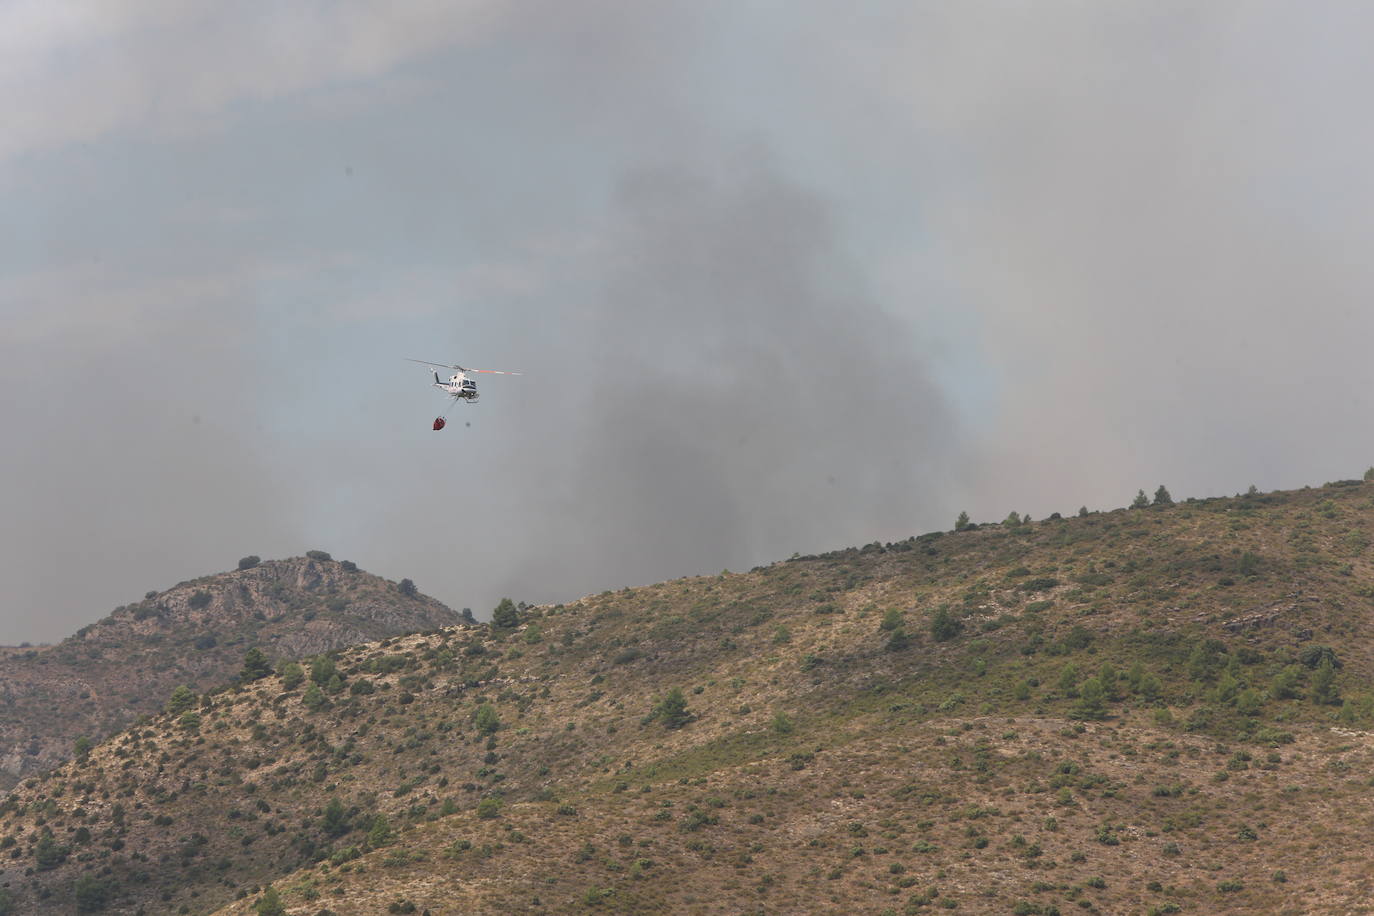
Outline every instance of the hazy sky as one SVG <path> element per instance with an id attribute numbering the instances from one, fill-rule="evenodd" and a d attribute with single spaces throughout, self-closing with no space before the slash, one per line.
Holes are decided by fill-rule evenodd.
<path id="1" fill-rule="evenodd" d="M 1374 124 L 1365 114 L 1374 13 L 1365 3 L 1209 2 L 563 2 L 11 2 L 0 4 L 0 511 L 0 642 L 55 640 L 150 590 L 261 557 L 323 549 L 484 616 L 501 595 L 538 602 L 948 527 L 962 508 L 979 520 L 1121 505 L 1164 482 L 1176 497 L 1298 486 L 1358 475 L 1373 462 Z M 523 378 L 483 377 L 481 404 L 453 408 L 443 433 L 429 429 L 444 400 L 409 357 L 525 371 Z"/>

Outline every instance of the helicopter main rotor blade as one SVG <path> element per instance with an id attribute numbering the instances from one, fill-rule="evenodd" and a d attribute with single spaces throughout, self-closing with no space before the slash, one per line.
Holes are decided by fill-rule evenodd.
<path id="1" fill-rule="evenodd" d="M 442 364 L 410 358 L 406 358 L 407 360 L 438 368 L 451 369 L 463 371 L 461 366 L 446 364 Z"/>
<path id="2" fill-rule="evenodd" d="M 522 372 L 488 369 L 468 368 L 454 367 L 464 372 L 478 372 L 508 375 L 514 375 L 518 376 L 523 374 Z"/>

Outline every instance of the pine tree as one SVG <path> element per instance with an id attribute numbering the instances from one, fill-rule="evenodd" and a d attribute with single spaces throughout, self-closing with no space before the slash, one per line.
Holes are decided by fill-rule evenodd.
<path id="1" fill-rule="evenodd" d="M 1335 669 L 1330 658 L 1324 656 L 1313 677 L 1311 694 L 1313 702 L 1319 705 L 1335 705 L 1340 703 L 1340 696 L 1339 691 L 1335 684 Z"/>
<path id="2" fill-rule="evenodd" d="M 1143 508 L 1149 506 L 1149 498 L 1142 489 L 1139 489 L 1137 495 L 1131 504 L 1131 508 Z"/>
<path id="3" fill-rule="evenodd" d="M 318 684 L 312 682 L 303 695 L 302 700 L 303 705 L 311 712 L 317 711 L 321 708 L 328 702 L 323 692 Z"/>
<path id="4" fill-rule="evenodd" d="M 340 836 L 348 832 L 350 828 L 346 808 L 338 798 L 334 796 L 326 806 L 323 813 L 322 826 L 326 834 L 332 837 Z"/>
<path id="5" fill-rule="evenodd" d="M 310 677 L 314 683 L 324 687 L 337 675 L 337 668 L 332 658 L 327 655 L 321 655 L 313 657 L 310 662 L 311 666 Z"/>
<path id="6" fill-rule="evenodd" d="M 1274 676 L 1269 693 L 1272 699 L 1278 700 L 1295 699 L 1301 696 L 1298 685 L 1301 674 L 1299 667 L 1295 665 L 1288 665 Z"/>
<path id="7" fill-rule="evenodd" d="M 257 647 L 253 647 L 245 654 L 243 666 L 238 676 L 239 682 L 246 683 L 256 681 L 273 673 L 272 665 L 266 656 Z"/>
<path id="8" fill-rule="evenodd" d="M 283 682 L 283 687 L 287 690 L 292 690 L 299 686 L 304 680 L 304 674 L 303 670 L 299 664 L 293 661 L 288 661 L 279 666 L 278 673 Z"/>
<path id="9" fill-rule="evenodd" d="M 505 629 L 512 629 L 519 625 L 519 613 L 514 603 L 508 598 L 503 598 L 494 609 L 491 622 L 494 627 Z"/>
<path id="10" fill-rule="evenodd" d="M 499 729 L 501 724 L 496 710 L 490 703 L 484 703 L 474 712 L 474 722 L 479 732 L 485 735 L 491 735 Z"/>
<path id="11" fill-rule="evenodd" d="M 373 821 L 367 835 L 368 845 L 373 848 L 379 848 L 390 843 L 392 839 L 392 832 L 388 821 L 384 815 L 378 814 Z"/>
<path id="12" fill-rule="evenodd" d="M 262 891 L 262 895 L 252 907 L 258 912 L 258 916 L 286 916 L 286 906 L 282 906 L 282 895 L 276 893 L 276 888 L 268 884 L 267 890 Z"/>
<path id="13" fill-rule="evenodd" d="M 110 884 L 93 875 L 87 874 L 78 879 L 73 886 L 73 895 L 77 913 L 94 913 L 104 909 L 107 905 L 112 892 Z"/>
<path id="14" fill-rule="evenodd" d="M 166 711 L 171 714 L 178 715 L 192 708 L 196 703 L 196 696 L 190 688 L 184 685 L 180 685 L 174 689 L 166 705 Z"/>
<path id="15" fill-rule="evenodd" d="M 1155 492 L 1153 501 L 1153 505 L 1159 506 L 1162 505 L 1166 506 L 1173 504 L 1173 500 L 1165 486 L 1162 483 Z"/>
<path id="16" fill-rule="evenodd" d="M 969 528 L 970 522 L 969 514 L 965 511 L 961 511 L 955 522 L 954 530 L 959 531 Z"/>
<path id="17" fill-rule="evenodd" d="M 687 711 L 687 702 L 680 688 L 674 687 L 665 695 L 659 701 L 654 708 L 651 717 L 659 719 L 670 729 L 680 728 L 692 719 L 692 714 Z"/>
<path id="18" fill-rule="evenodd" d="M 1106 698 L 1106 690 L 1100 678 L 1092 677 L 1083 682 L 1079 689 L 1080 698 L 1073 711 L 1075 717 L 1084 719 L 1097 720 L 1105 717 L 1106 712 L 1104 702 Z"/>

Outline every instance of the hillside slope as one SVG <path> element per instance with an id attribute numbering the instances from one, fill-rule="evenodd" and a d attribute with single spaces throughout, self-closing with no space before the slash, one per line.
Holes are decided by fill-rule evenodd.
<path id="1" fill-rule="evenodd" d="M 9 786 L 24 774 L 40 772 L 69 757 L 77 737 L 100 738 L 128 724 L 139 715 L 158 711 L 176 686 L 184 684 L 201 691 L 228 682 L 236 675 L 248 647 L 259 646 L 273 655 L 299 657 L 388 636 L 457 623 L 460 616 L 435 600 L 416 594 L 407 597 L 394 584 L 318 553 L 314 556 L 263 562 L 253 567 L 190 580 L 119 609 L 55 646 L 24 650 L 8 649 L 0 667 L 0 786 Z"/>
<path id="2" fill-rule="evenodd" d="M 248 914 L 269 893 L 291 913 L 915 913 L 942 908 L 987 913 L 1358 912 L 1374 894 L 1361 840 L 1374 823 L 1367 776 L 1374 761 L 1372 655 L 1374 485 L 1354 484 L 974 529 L 798 559 L 743 573 L 679 580 L 528 611 L 518 628 L 456 627 L 351 648 L 298 685 L 276 676 L 201 698 L 196 717 L 160 717 L 21 787 L 0 807 L 0 887 L 14 910 Z"/>

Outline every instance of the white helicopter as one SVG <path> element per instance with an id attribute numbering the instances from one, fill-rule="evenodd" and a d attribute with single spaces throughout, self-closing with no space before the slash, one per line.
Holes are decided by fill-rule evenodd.
<path id="1" fill-rule="evenodd" d="M 410 361 L 437 368 L 456 370 L 456 374 L 452 375 L 447 382 L 442 381 L 438 372 L 434 372 L 434 386 L 446 392 L 452 399 L 453 404 L 460 401 L 470 403 L 477 401 L 479 397 L 475 381 L 466 377 L 468 373 L 485 373 L 507 375 L 523 375 L 519 372 L 489 369 L 469 368 L 454 364 L 440 364 L 422 360 L 406 358 Z M 434 420 L 433 429 L 437 431 L 443 429 L 446 422 L 445 417 L 441 415 Z"/>

